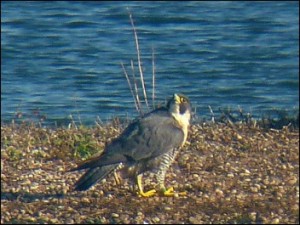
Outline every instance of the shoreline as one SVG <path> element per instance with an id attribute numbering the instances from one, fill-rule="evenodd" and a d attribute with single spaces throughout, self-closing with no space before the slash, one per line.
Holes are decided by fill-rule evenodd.
<path id="1" fill-rule="evenodd" d="M 266 114 L 259 117 L 255 117 L 249 113 L 245 112 L 241 109 L 237 109 L 233 110 L 229 109 L 219 109 L 219 113 L 214 113 L 212 110 L 210 117 L 204 116 L 200 118 L 197 114 L 193 115 L 192 120 L 192 124 L 206 124 L 217 123 L 228 124 L 242 123 L 250 125 L 256 124 L 263 128 L 281 129 L 286 126 L 292 127 L 294 129 L 299 129 L 299 110 L 292 110 L 288 111 L 284 110 L 274 110 L 273 113 L 268 115 Z M 82 120 L 80 116 L 70 116 L 64 118 L 48 119 L 46 115 L 41 115 L 38 113 L 31 115 L 23 115 L 21 112 L 15 113 L 14 118 L 3 120 L 1 120 L 1 126 L 18 125 L 26 124 L 31 125 L 35 125 L 41 127 L 54 129 L 57 128 L 66 128 L 72 126 L 78 127 L 79 126 L 89 127 L 91 128 L 98 125 L 104 126 L 111 123 L 115 120 L 127 124 L 139 116 L 134 117 L 124 116 L 112 116 L 108 119 L 102 121 L 98 116 L 93 122 L 89 121 Z"/>

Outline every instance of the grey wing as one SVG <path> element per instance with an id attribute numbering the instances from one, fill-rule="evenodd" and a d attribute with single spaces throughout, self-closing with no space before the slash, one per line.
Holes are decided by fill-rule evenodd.
<path id="1" fill-rule="evenodd" d="M 175 148 L 180 147 L 183 141 L 184 137 L 183 131 L 174 125 L 173 118 L 168 116 L 154 115 L 155 116 L 150 116 L 140 122 L 137 131 L 128 139 L 124 143 L 122 147 L 122 151 L 124 155 L 129 157 L 136 161 L 153 158 L 163 154 Z"/>
<path id="2" fill-rule="evenodd" d="M 173 118 L 164 113 L 160 113 L 156 114 L 153 114 L 139 120 L 129 125 L 121 135 L 105 148 L 104 154 L 99 157 L 89 160 L 75 169 L 83 169 L 115 164 L 123 162 L 124 163 L 133 163 L 137 161 L 151 159 L 163 154 L 175 148 L 180 147 L 183 141 L 184 137 L 183 131 L 174 125 Z"/>

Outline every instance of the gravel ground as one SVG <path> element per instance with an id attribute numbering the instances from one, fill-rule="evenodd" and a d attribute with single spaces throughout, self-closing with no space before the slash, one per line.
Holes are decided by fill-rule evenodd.
<path id="1" fill-rule="evenodd" d="M 1 126 L 1 223 L 156 223 L 249 223 L 299 223 L 299 130 L 286 128 L 280 130 L 260 128 L 256 126 L 243 124 L 196 124 L 191 126 L 187 144 L 181 151 L 166 177 L 166 187 L 173 186 L 176 191 L 187 191 L 187 196 L 142 198 L 137 195 L 128 180 L 123 180 L 120 186 L 116 183 L 112 175 L 85 192 L 73 192 L 71 187 L 83 172 L 67 172 L 68 169 L 75 167 L 76 163 L 102 150 L 104 146 L 119 134 L 124 127 L 117 123 L 90 128 L 52 129 L 29 125 L 18 126 L 13 124 Z M 152 174 L 145 174 L 145 190 L 149 189 L 156 184 Z"/>

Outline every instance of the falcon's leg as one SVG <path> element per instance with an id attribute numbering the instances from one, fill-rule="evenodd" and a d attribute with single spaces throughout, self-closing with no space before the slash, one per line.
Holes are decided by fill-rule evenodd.
<path id="1" fill-rule="evenodd" d="M 169 166 L 173 160 L 173 158 L 166 158 L 169 159 L 165 161 L 168 163 L 162 163 L 161 166 L 158 171 L 157 175 L 156 175 L 159 186 L 161 196 L 172 197 L 176 195 L 186 195 L 186 192 L 174 192 L 174 188 L 172 187 L 171 187 L 167 189 L 164 184 L 165 180 L 166 173 L 169 167 Z M 169 157 L 169 155 L 164 155 L 167 157 Z"/>
<path id="2" fill-rule="evenodd" d="M 143 191 L 142 180 L 142 174 L 139 174 L 137 177 L 137 183 L 139 191 L 138 194 L 139 194 L 143 197 L 151 197 L 155 195 L 156 191 L 157 190 L 153 190 L 155 189 L 145 192 Z"/>

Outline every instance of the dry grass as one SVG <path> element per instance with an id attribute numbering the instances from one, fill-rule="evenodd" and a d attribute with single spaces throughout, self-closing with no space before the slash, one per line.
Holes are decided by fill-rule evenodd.
<path id="1" fill-rule="evenodd" d="M 160 197 L 146 198 L 140 198 L 131 190 L 129 182 L 125 179 L 121 186 L 116 185 L 113 177 L 109 177 L 96 185 L 86 192 L 71 192 L 72 185 L 79 177 L 81 173 L 77 172 L 70 173 L 65 171 L 75 166 L 76 162 L 93 154 L 101 153 L 105 145 L 118 135 L 124 129 L 124 125 L 115 120 L 110 124 L 88 128 L 83 127 L 67 129 L 60 128 L 54 129 L 42 128 L 31 125 L 6 125 L 1 127 L 1 223 L 299 223 L 299 130 L 291 130 L 286 127 L 280 130 L 264 129 L 247 125 L 243 123 L 230 125 L 218 124 L 196 124 L 191 126 L 188 142 L 179 155 L 169 171 L 166 181 L 167 185 L 174 186 L 175 190 L 188 192 L 187 196 L 175 198 Z M 152 176 L 148 174 L 146 181 L 146 189 L 155 183 Z"/>

